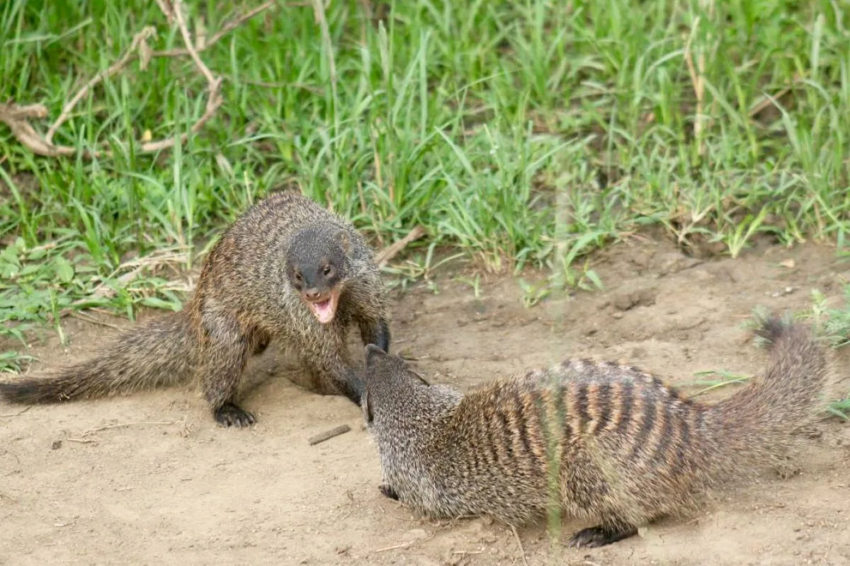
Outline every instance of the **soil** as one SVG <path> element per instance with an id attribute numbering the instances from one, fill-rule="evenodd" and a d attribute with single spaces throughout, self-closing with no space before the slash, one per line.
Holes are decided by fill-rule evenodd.
<path id="1" fill-rule="evenodd" d="M 748 565 L 850 564 L 850 428 L 837 418 L 824 418 L 798 436 L 798 449 L 783 470 L 772 469 L 708 502 L 696 515 L 651 524 L 638 536 L 601 549 L 577 550 L 563 546 L 568 533 L 590 525 L 569 521 L 560 540 L 552 542 L 543 524 L 517 529 L 520 544 L 511 528 L 488 519 L 468 518 L 440 523 L 421 519 L 403 506 L 379 495 L 380 470 L 376 450 L 363 426 L 360 410 L 341 397 L 317 395 L 297 385 L 298 374 L 280 350 L 272 348 L 251 363 L 252 387 L 245 395 L 244 406 L 258 415 L 259 423 L 251 430 L 217 428 L 197 390 L 187 386 L 101 400 L 29 408 L 0 405 L 0 564 L 349 564 L 473 565 L 572 564 Z M 837 261 L 833 249 L 810 245 L 789 249 L 762 244 L 737 258 L 700 260 L 687 257 L 668 243 L 640 238 L 594 256 L 594 267 L 607 289 L 546 298 L 530 308 L 523 305 L 524 292 L 515 278 L 482 275 L 477 297 L 463 268 L 438 273 L 429 281 L 393 293 L 394 350 L 415 359 L 416 370 L 432 381 L 465 389 L 496 377 L 548 364 L 573 355 L 631 362 L 677 385 L 692 382 L 702 370 L 757 373 L 765 359 L 742 326 L 756 305 L 778 310 L 809 308 L 813 288 L 840 304 L 841 281 L 850 274 L 850 266 Z M 69 344 L 62 348 L 54 331 L 46 329 L 32 346 L 33 372 L 91 355 L 94 347 L 116 335 L 114 329 L 69 318 L 63 328 Z M 352 431 L 311 447 L 309 437 L 344 424 Z M 710 401 L 735 392 L 730 385 L 704 396 Z M 848 367 L 839 350 L 839 369 Z M 104 319 L 122 327 L 130 323 Z"/>

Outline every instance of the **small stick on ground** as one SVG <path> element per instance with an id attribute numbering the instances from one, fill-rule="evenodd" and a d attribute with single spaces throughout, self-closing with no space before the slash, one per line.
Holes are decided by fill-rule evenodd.
<path id="1" fill-rule="evenodd" d="M 425 230 L 422 226 L 417 225 L 405 236 L 401 239 L 395 242 L 377 254 L 375 259 L 379 267 L 383 267 L 393 258 L 412 242 L 420 238 L 426 234 Z"/>
<path id="2" fill-rule="evenodd" d="M 100 320 L 96 318 L 81 312 L 73 311 L 69 313 L 69 317 L 70 316 L 91 324 L 101 325 L 122 332 L 123 328 L 115 324 Z"/>
<path id="3" fill-rule="evenodd" d="M 93 428 L 83 432 L 81 436 L 85 438 L 97 432 L 113 429 L 133 427 L 136 426 L 164 426 L 178 424 L 182 423 L 184 421 L 150 421 L 148 422 L 136 422 L 116 424 Z M 67 439 L 73 441 L 78 441 L 80 440 Z"/>
<path id="4" fill-rule="evenodd" d="M 432 535 L 424 539 L 412 541 L 391 546 L 378 549 L 372 552 L 376 553 L 380 553 L 392 550 L 407 548 L 415 544 L 419 543 L 423 543 L 433 539 L 435 535 Z"/>
<path id="5" fill-rule="evenodd" d="M 342 425 L 316 435 L 308 439 L 308 441 L 311 446 L 321 443 L 348 432 L 352 429 L 347 425 Z"/>
<path id="6" fill-rule="evenodd" d="M 518 544 L 523 563 L 526 566 L 528 566 L 528 562 L 526 556 L 523 545 L 517 530 L 515 526 L 511 525 L 511 528 Z"/>
<path id="7" fill-rule="evenodd" d="M 0 418 L 13 418 L 21 415 L 25 413 L 31 409 L 32 405 L 16 413 L 0 415 Z"/>

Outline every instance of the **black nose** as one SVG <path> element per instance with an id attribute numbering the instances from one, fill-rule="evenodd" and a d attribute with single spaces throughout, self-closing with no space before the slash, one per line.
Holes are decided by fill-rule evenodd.
<path id="1" fill-rule="evenodd" d="M 305 297 L 310 300 L 314 300 L 319 298 L 320 294 L 318 290 L 312 289 L 305 291 Z"/>

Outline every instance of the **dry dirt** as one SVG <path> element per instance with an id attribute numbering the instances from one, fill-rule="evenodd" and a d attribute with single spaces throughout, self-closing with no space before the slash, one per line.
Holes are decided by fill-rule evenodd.
<path id="1" fill-rule="evenodd" d="M 599 550 L 574 550 L 550 543 L 543 525 L 519 529 L 522 550 L 510 528 L 481 518 L 439 523 L 423 520 L 378 493 L 380 474 L 376 450 L 363 427 L 359 409 L 342 398 L 315 395 L 292 383 L 297 378 L 280 353 L 272 349 L 252 364 L 255 386 L 245 394 L 244 406 L 258 415 L 260 424 L 248 431 L 217 428 L 196 390 L 188 387 L 141 393 L 134 396 L 27 409 L 0 404 L 0 564 L 302 564 L 523 565 L 550 564 L 600 565 L 633 564 L 689 565 L 694 564 L 850 564 L 850 466 L 850 428 L 836 419 L 825 419 L 799 438 L 801 447 L 792 464 L 800 472 L 785 479 L 769 469 L 752 482 L 709 502 L 696 516 L 653 524 L 642 535 Z M 842 278 L 850 274 L 850 265 L 837 262 L 831 249 L 805 246 L 791 250 L 763 245 L 736 259 L 695 260 L 685 257 L 667 243 L 640 240 L 620 245 L 594 259 L 607 290 L 547 300 L 525 309 L 516 279 L 483 277 L 477 299 L 471 286 L 449 272 L 434 277 L 434 287 L 423 284 L 394 295 L 394 350 L 418 359 L 415 366 L 430 380 L 467 388 L 495 377 L 547 364 L 574 354 L 632 362 L 677 384 L 693 380 L 698 371 L 719 370 L 758 372 L 765 356 L 752 345 L 741 325 L 756 305 L 779 309 L 808 307 L 814 287 L 837 301 Z M 111 328 L 67 319 L 68 349 L 58 346 L 55 334 L 47 329 L 31 350 L 40 360 L 32 369 L 58 365 L 91 354 L 93 348 L 116 334 Z M 352 431 L 312 447 L 307 438 L 345 423 Z M 564 526 L 567 532 L 587 526 L 573 521 Z"/>

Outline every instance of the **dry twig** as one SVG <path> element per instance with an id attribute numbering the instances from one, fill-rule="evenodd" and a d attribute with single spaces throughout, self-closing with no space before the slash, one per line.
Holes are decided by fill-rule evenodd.
<path id="1" fill-rule="evenodd" d="M 377 254 L 375 260 L 377 262 L 379 267 L 383 267 L 393 258 L 412 242 L 427 234 L 423 226 L 417 225 L 405 236 L 401 239 L 395 242 Z"/>
<path id="2" fill-rule="evenodd" d="M 377 549 L 372 552 L 379 553 L 386 552 L 392 550 L 402 549 L 407 548 L 415 544 L 427 542 L 434 538 L 435 534 L 431 534 L 431 535 L 423 539 L 415 540 L 404 543 L 394 545 Z"/>
<path id="3" fill-rule="evenodd" d="M 169 264 L 186 264 L 191 250 L 178 247 L 161 250 L 150 255 L 123 263 L 105 279 L 110 280 L 120 272 L 132 268 L 131 270 L 118 277 L 116 281 L 118 288 L 127 288 L 146 269 L 156 269 Z M 105 282 L 101 282 L 87 296 L 76 301 L 69 306 L 59 311 L 59 319 L 77 312 L 75 308 L 96 299 L 112 298 L 116 293 L 115 288 L 106 284 Z M 122 330 L 120 327 L 93 319 L 88 321 Z M 171 287 L 170 290 L 188 291 L 184 285 L 179 287 Z M 47 318 L 52 321 L 52 316 Z"/>
<path id="4" fill-rule="evenodd" d="M 31 409 L 33 405 L 31 405 L 18 412 L 9 414 L 4 414 L 0 415 L 0 418 L 13 418 L 21 415 L 25 413 Z"/>
<path id="5" fill-rule="evenodd" d="M 517 530 L 515 526 L 511 525 L 511 528 L 518 544 L 522 559 L 524 566 L 528 566 L 528 562 L 526 556 L 523 545 L 520 538 Z"/>
<path id="6" fill-rule="evenodd" d="M 56 120 L 49 128 L 45 136 L 44 141 L 49 145 L 53 145 L 53 138 L 58 128 L 69 118 L 70 113 L 83 97 L 90 92 L 91 89 L 108 77 L 112 76 L 123 68 L 138 56 L 138 52 L 140 44 L 157 33 L 153 26 L 147 26 L 134 36 L 129 47 L 118 61 L 113 64 L 105 71 L 97 74 L 84 85 L 64 106 L 59 116 Z M 46 117 L 46 108 L 44 113 Z"/>
<path id="7" fill-rule="evenodd" d="M 64 106 L 59 116 L 48 129 L 44 137 L 30 124 L 29 119 L 45 119 L 48 115 L 47 108 L 41 104 L 20 105 L 14 104 L 0 104 L 0 121 L 6 124 L 21 144 L 35 154 L 48 157 L 73 156 L 79 153 L 75 147 L 54 144 L 53 139 L 60 126 L 65 123 L 78 103 L 105 79 L 116 74 L 136 59 L 141 59 L 143 68 L 152 57 L 172 57 L 189 55 L 207 82 L 208 98 L 204 113 L 190 128 L 191 133 L 197 133 L 214 115 L 223 102 L 220 92 L 222 79 L 214 75 L 198 55 L 216 43 L 225 35 L 249 19 L 264 11 L 277 5 L 275 1 L 269 1 L 229 21 L 203 45 L 196 46 L 189 33 L 183 13 L 183 0 L 157 0 L 158 5 L 170 24 L 176 21 L 186 48 L 163 51 L 151 51 L 146 40 L 155 34 L 155 28 L 147 26 L 134 36 L 129 47 L 115 63 L 89 80 Z M 177 143 L 184 144 L 189 135 L 185 133 L 178 138 L 174 137 L 141 143 L 138 152 L 151 153 L 171 148 Z M 82 150 L 82 156 L 87 159 L 112 155 L 108 149 L 90 151 Z M 290 5 L 299 6 L 310 5 L 306 2 L 295 2 Z"/>
<path id="8" fill-rule="evenodd" d="M 122 428 L 126 428 L 138 426 L 164 426 L 185 423 L 185 421 L 151 421 L 147 422 L 134 422 L 108 425 L 89 429 L 81 434 L 79 438 L 66 438 L 67 441 L 79 443 L 91 443 L 101 440 L 96 437 L 92 438 L 88 438 L 101 431 Z"/>
<path id="9" fill-rule="evenodd" d="M 223 25 L 219 31 L 214 34 L 205 42 L 203 46 L 195 46 L 197 53 L 201 53 L 214 45 L 228 33 L 256 15 L 270 8 L 274 7 L 281 3 L 274 1 L 269 1 L 237 17 Z M 179 48 L 163 51 L 154 51 L 151 53 L 152 57 L 176 57 L 189 55 L 188 49 L 184 48 Z M 304 7 L 312 5 L 307 1 L 302 2 L 288 2 L 283 5 L 289 7 Z M 156 0 L 160 2 L 164 0 Z"/>
<path id="10" fill-rule="evenodd" d="M 309 445 L 315 445 L 321 443 L 348 432 L 352 429 L 347 425 L 342 425 L 308 438 Z"/>

